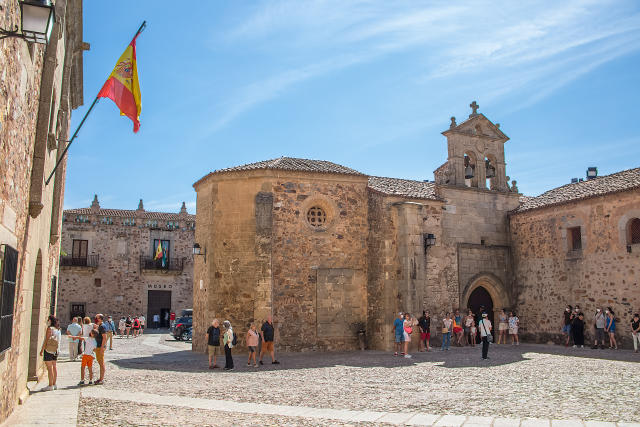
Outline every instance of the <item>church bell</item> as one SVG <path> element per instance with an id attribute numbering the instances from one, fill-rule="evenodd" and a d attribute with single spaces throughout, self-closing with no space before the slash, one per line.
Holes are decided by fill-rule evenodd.
<path id="1" fill-rule="evenodd" d="M 495 167 L 492 165 L 491 164 L 489 160 L 488 159 L 485 161 L 486 167 L 486 178 L 491 178 L 495 177 Z"/>
<path id="2" fill-rule="evenodd" d="M 473 169 L 470 164 L 465 167 L 465 179 L 472 179 L 474 176 Z"/>

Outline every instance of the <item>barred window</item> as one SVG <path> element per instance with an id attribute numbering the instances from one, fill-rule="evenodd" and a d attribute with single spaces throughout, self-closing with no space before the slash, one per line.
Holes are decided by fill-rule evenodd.
<path id="1" fill-rule="evenodd" d="M 0 353 L 10 348 L 12 343 L 12 337 L 13 327 L 15 291 L 17 274 L 18 252 L 10 246 L 5 245 L 3 248 L 4 255 L 0 273 Z"/>
<path id="2" fill-rule="evenodd" d="M 628 244 L 640 244 L 640 218 L 634 218 L 629 221 L 628 230 L 628 239 L 627 237 Z"/>
<path id="3" fill-rule="evenodd" d="M 327 217 L 326 213 L 322 208 L 317 206 L 313 206 L 308 210 L 307 215 L 307 220 L 310 225 L 314 227 L 323 227 L 326 223 Z"/>
<path id="4" fill-rule="evenodd" d="M 581 227 L 573 227 L 568 229 L 569 249 L 574 251 L 582 249 Z"/>

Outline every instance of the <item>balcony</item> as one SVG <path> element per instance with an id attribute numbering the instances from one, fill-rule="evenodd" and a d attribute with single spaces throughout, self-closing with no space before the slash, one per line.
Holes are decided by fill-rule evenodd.
<path id="1" fill-rule="evenodd" d="M 70 268 L 82 270 L 88 269 L 93 270 L 97 269 L 99 265 L 99 255 L 89 255 L 85 257 L 60 256 L 60 266 L 64 268 Z"/>
<path id="2" fill-rule="evenodd" d="M 181 274 L 183 270 L 183 266 L 185 258 L 169 258 L 163 265 L 162 260 L 156 260 L 152 257 L 140 256 L 140 269 L 142 273 L 151 274 Z"/>

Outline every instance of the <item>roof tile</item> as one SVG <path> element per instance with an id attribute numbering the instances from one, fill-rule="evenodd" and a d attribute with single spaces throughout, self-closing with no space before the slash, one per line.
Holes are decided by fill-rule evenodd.
<path id="1" fill-rule="evenodd" d="M 195 221 L 196 216 L 189 214 L 170 213 L 132 210 L 110 209 L 99 209 L 95 212 L 90 208 L 80 208 L 76 209 L 63 210 L 65 215 L 90 215 L 95 214 L 99 216 L 114 217 L 131 217 L 131 218 L 140 216 L 144 219 L 163 220 L 172 220 L 176 221 L 180 220 L 191 221 Z"/>
<path id="2" fill-rule="evenodd" d="M 394 178 L 370 176 L 368 182 L 368 188 L 374 191 L 387 195 L 392 195 L 420 199 L 440 200 L 435 193 L 435 182 L 427 182 Z"/>

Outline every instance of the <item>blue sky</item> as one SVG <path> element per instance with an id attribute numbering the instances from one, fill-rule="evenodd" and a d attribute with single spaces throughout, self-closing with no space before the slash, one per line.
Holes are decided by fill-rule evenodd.
<path id="1" fill-rule="evenodd" d="M 143 19 L 149 26 L 138 39 L 138 63 L 142 96 L 141 131 L 133 135 L 131 121 L 120 116 L 110 100 L 100 100 L 70 150 L 65 195 L 65 208 L 87 207 L 96 192 L 103 207 L 135 209 L 141 197 L 147 210 L 178 211 L 183 200 L 194 214 L 196 196 L 191 184 L 212 170 L 283 156 L 330 160 L 371 175 L 433 180 L 433 171 L 446 160 L 446 139 L 439 133 L 447 129 L 452 115 L 461 121 L 470 114 L 469 103 L 476 99 L 483 113 L 512 139 L 506 143 L 507 174 L 518 181 L 519 191 L 532 196 L 585 175 L 587 166 L 598 166 L 600 175 L 640 166 L 640 3 L 633 0 L 562 1 L 310 1 L 185 2 L 117 1 L 84 1 L 84 40 L 92 45 L 84 55 L 84 106 L 75 111 L 72 120 L 75 128 Z"/>

